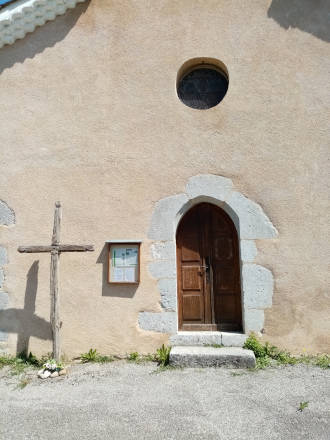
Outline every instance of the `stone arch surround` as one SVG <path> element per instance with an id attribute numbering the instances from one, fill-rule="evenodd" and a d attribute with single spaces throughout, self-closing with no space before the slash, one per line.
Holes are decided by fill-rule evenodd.
<path id="1" fill-rule="evenodd" d="M 255 240 L 270 239 L 278 237 L 278 232 L 260 206 L 235 190 L 231 180 L 221 176 L 205 174 L 192 177 L 188 180 L 184 193 L 178 194 L 159 200 L 156 204 L 153 212 L 148 236 L 153 242 L 151 246 L 151 262 L 149 266 L 149 271 L 153 277 L 157 279 L 158 288 L 160 293 L 162 311 L 157 313 L 145 311 L 139 313 L 139 325 L 141 329 L 170 334 L 170 343 L 188 345 L 193 344 L 216 343 L 226 345 L 242 345 L 248 333 L 252 331 L 261 332 L 264 325 L 264 309 L 271 307 L 274 281 L 270 270 L 260 265 L 254 263 L 257 252 Z M 242 288 L 242 310 L 244 334 L 221 332 L 178 332 L 177 302 L 176 243 L 176 229 L 181 219 L 192 206 L 203 201 L 215 204 L 223 209 L 230 215 L 237 229 L 240 245 L 241 278 Z"/>

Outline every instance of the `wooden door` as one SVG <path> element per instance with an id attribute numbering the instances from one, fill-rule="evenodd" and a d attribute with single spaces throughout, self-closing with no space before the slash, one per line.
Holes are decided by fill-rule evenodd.
<path id="1" fill-rule="evenodd" d="M 180 222 L 177 232 L 177 254 L 179 330 L 215 330 L 242 331 L 241 306 L 240 272 L 238 239 L 236 229 L 231 219 L 222 209 L 207 203 L 201 203 L 191 209 Z"/>

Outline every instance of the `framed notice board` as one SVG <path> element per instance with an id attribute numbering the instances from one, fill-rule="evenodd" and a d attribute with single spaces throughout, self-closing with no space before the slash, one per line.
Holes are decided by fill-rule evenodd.
<path id="1" fill-rule="evenodd" d="M 140 242 L 122 242 L 112 241 L 108 242 L 109 246 L 108 259 L 109 264 L 108 277 L 108 282 L 112 284 L 138 284 L 140 280 Z"/>

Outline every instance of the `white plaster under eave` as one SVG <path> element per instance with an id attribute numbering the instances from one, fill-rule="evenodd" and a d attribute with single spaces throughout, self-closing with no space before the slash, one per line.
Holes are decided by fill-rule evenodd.
<path id="1" fill-rule="evenodd" d="M 194 344 L 198 340 L 208 343 L 221 340 L 223 345 L 242 345 L 248 333 L 252 331 L 261 332 L 264 325 L 264 309 L 272 306 L 273 284 L 273 277 L 271 271 L 259 265 L 253 263 L 257 255 L 257 248 L 254 240 L 268 239 L 277 237 L 277 231 L 261 207 L 234 189 L 232 181 L 225 177 L 213 175 L 197 175 L 189 179 L 187 183 L 185 193 L 173 195 L 160 200 L 156 203 L 152 216 L 148 237 L 155 241 L 151 246 L 152 260 L 149 265 L 150 274 L 157 279 L 163 311 L 158 313 L 148 312 L 139 312 L 139 327 L 145 330 L 169 333 L 171 343 L 176 344 L 182 342 Z M 177 285 L 176 262 L 176 229 L 181 219 L 190 208 L 201 202 L 207 202 L 215 204 L 225 210 L 232 219 L 237 230 L 240 244 L 241 274 L 242 280 L 242 309 L 244 334 L 220 332 L 212 332 L 212 334 L 196 332 L 178 332 L 177 321 Z"/>
<path id="2" fill-rule="evenodd" d="M 44 25 L 47 21 L 54 20 L 56 16 L 64 14 L 69 8 L 74 8 L 79 3 L 85 2 L 87 0 L 21 0 L 8 5 L 0 11 L 0 48 L 7 44 L 8 45 L 12 44 L 18 39 L 24 38 L 26 34 L 34 31 L 36 27 Z"/>

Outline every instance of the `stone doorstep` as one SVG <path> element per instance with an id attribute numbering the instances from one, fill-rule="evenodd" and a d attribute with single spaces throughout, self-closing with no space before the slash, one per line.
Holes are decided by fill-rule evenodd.
<path id="1" fill-rule="evenodd" d="M 253 368 L 256 366 L 256 362 L 254 354 L 252 351 L 237 347 L 227 347 L 219 348 L 195 346 L 177 346 L 172 348 L 170 355 L 170 365 L 180 367 L 223 367 L 221 366 L 239 368 Z"/>
<path id="2" fill-rule="evenodd" d="M 227 332 L 211 331 L 180 331 L 170 337 L 170 345 L 175 346 L 202 346 L 216 344 L 231 347 L 242 347 L 244 343 L 247 338 L 247 334 Z"/>

